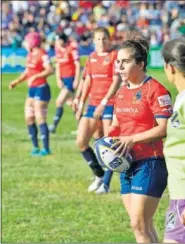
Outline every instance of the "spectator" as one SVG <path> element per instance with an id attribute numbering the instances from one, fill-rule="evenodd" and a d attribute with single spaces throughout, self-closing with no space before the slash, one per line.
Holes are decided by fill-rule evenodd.
<path id="1" fill-rule="evenodd" d="M 136 26 L 142 32 L 145 37 L 149 37 L 151 45 L 161 44 L 166 40 L 180 36 L 185 35 L 185 1 L 153 1 L 128 1 L 112 0 L 108 1 L 100 0 L 87 1 L 83 0 L 75 1 L 69 1 L 64 0 L 56 1 L 50 0 L 46 1 L 2 1 L 2 30 L 4 30 L 2 34 L 2 46 L 12 46 L 12 39 L 16 43 L 15 47 L 20 47 L 20 42 L 29 31 L 38 31 L 47 36 L 45 39 L 48 50 L 53 44 L 53 38 L 56 34 L 62 32 L 69 36 L 73 34 L 79 43 L 81 35 L 87 32 L 91 32 L 99 26 L 106 26 L 109 30 L 112 37 L 112 41 L 115 45 L 119 45 L 124 40 L 126 31 L 131 28 Z"/>

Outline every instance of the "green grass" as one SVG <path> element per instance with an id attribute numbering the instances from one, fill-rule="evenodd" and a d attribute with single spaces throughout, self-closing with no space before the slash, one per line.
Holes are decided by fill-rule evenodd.
<path id="1" fill-rule="evenodd" d="M 115 173 L 113 179 L 111 187 L 111 193 L 104 196 L 99 196 L 87 193 L 87 188 L 91 181 L 92 175 L 88 167 L 75 146 L 75 139 L 69 132 L 76 129 L 76 123 L 73 115 L 69 108 L 65 106 L 65 114 L 56 134 L 51 136 L 51 149 L 53 154 L 45 158 L 33 158 L 29 156 L 31 146 L 24 120 L 24 102 L 27 92 L 26 84 L 21 85 L 12 91 L 8 90 L 8 83 L 18 75 L 14 74 L 4 74 L 2 77 L 2 172 L 2 243 L 20 243 L 47 242 L 51 243 L 58 242 L 97 242 L 112 243 L 119 242 L 126 243 L 135 241 L 133 234 L 129 226 L 129 219 L 122 205 L 119 192 L 119 175 Z M 160 203 L 159 208 L 155 216 L 155 223 L 160 237 L 162 240 L 164 228 L 165 213 L 168 201 L 168 197 L 166 192 Z M 50 77 L 50 81 L 53 96 L 49 108 L 49 115 L 48 122 L 51 123 L 55 108 L 55 101 L 58 91 L 56 86 L 54 77 Z M 169 85 L 162 71 L 150 71 L 149 73 L 164 83 L 172 93 L 174 99 L 176 95 L 176 90 Z"/>

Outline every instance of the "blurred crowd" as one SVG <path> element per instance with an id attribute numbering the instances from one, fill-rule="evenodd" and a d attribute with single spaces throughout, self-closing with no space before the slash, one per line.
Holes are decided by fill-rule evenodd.
<path id="1" fill-rule="evenodd" d="M 123 41 L 128 30 L 137 29 L 141 31 L 149 40 L 151 46 L 157 46 L 165 42 L 170 39 L 185 35 L 185 1 L 159 1 L 155 0 L 141 1 L 134 1 L 112 0 L 106 1 L 95 0 L 87 1 L 83 0 L 75 1 L 66 1 L 62 0 L 54 1 L 50 0 L 46 1 L 2 1 L 1 9 L 2 15 L 1 36 L 2 46 L 16 48 L 21 47 L 24 36 L 31 31 L 39 31 L 42 37 L 43 43 L 46 49 L 52 48 L 54 43 L 54 38 L 57 33 L 63 32 L 70 37 L 71 41 L 76 41 L 86 45 L 90 45 L 92 41 L 91 33 L 93 29 L 100 26 L 107 27 L 111 34 L 113 40 L 113 44 L 118 45 Z"/>

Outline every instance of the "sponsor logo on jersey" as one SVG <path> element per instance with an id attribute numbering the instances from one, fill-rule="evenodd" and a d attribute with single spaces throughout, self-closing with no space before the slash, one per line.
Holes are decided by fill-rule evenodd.
<path id="1" fill-rule="evenodd" d="M 108 57 L 107 56 L 104 60 L 103 65 L 108 65 L 110 62 L 110 58 Z"/>
<path id="2" fill-rule="evenodd" d="M 27 67 L 30 68 L 35 68 L 37 66 L 33 63 L 28 63 Z"/>
<path id="3" fill-rule="evenodd" d="M 106 74 L 94 74 L 93 73 L 92 78 L 105 78 L 109 76 Z"/>
<path id="4" fill-rule="evenodd" d="M 124 95 L 118 95 L 118 99 L 123 99 L 124 97 Z"/>
<path id="5" fill-rule="evenodd" d="M 139 92 L 138 90 L 134 96 L 132 103 L 133 104 L 137 104 L 141 103 L 142 96 L 142 92 L 140 89 Z"/>
<path id="6" fill-rule="evenodd" d="M 119 113 L 138 113 L 139 112 L 137 108 L 116 108 L 116 112 Z"/>
<path id="7" fill-rule="evenodd" d="M 92 58 L 91 57 L 90 62 L 97 62 L 97 59 Z"/>
<path id="8" fill-rule="evenodd" d="M 157 98 L 159 103 L 160 107 L 165 107 L 163 106 L 171 105 L 171 99 L 169 95 L 165 95 L 161 96 Z"/>

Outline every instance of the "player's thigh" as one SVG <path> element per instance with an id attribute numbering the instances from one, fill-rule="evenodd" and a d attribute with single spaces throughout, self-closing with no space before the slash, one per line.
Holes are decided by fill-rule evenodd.
<path id="1" fill-rule="evenodd" d="M 39 124 L 44 123 L 46 120 L 48 109 L 48 102 L 44 101 L 34 100 L 34 107 L 35 115 L 36 119 Z"/>
<path id="2" fill-rule="evenodd" d="M 35 119 L 34 106 L 34 99 L 32 98 L 28 97 L 25 102 L 25 107 L 24 111 L 25 115 L 25 120 L 27 124 L 31 124 L 33 123 Z"/>
<path id="3" fill-rule="evenodd" d="M 72 94 L 68 89 L 64 88 L 60 91 L 60 92 L 57 98 L 56 103 L 57 106 L 63 106 L 67 99 L 71 96 L 72 96 Z"/>
<path id="4" fill-rule="evenodd" d="M 160 199 L 154 197 L 143 195 L 131 193 L 130 206 L 130 211 L 131 225 L 135 226 L 138 224 L 148 226 L 149 229 L 150 227 L 151 221 L 157 209 Z"/>
<path id="5" fill-rule="evenodd" d="M 112 121 L 113 120 L 105 119 L 103 121 L 102 119 L 103 130 L 104 136 L 108 136 L 109 129 L 111 125 Z"/>
<path id="6" fill-rule="evenodd" d="M 123 204 L 130 218 L 131 209 L 130 211 L 130 208 L 131 194 L 125 194 L 121 196 Z"/>
<path id="7" fill-rule="evenodd" d="M 97 125 L 97 120 L 85 117 L 82 117 L 80 120 L 78 127 L 78 131 L 77 140 L 76 139 L 77 144 L 81 150 L 83 150 L 87 148 L 90 140 L 92 136 L 96 129 Z"/>
<path id="8" fill-rule="evenodd" d="M 97 127 L 93 135 L 93 138 L 96 140 L 104 136 L 103 130 L 102 121 L 98 120 L 97 123 Z"/>

